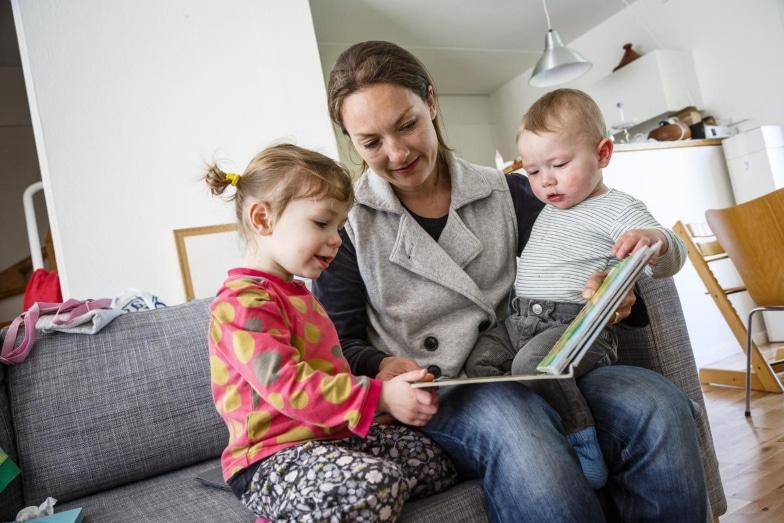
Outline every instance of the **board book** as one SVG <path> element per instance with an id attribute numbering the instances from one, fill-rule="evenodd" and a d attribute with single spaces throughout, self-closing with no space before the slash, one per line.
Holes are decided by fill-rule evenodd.
<path id="1" fill-rule="evenodd" d="M 34 521 L 37 523 L 81 523 L 84 521 L 83 510 L 81 507 L 68 510 L 35 518 L 28 521 Z"/>
<path id="2" fill-rule="evenodd" d="M 651 246 L 640 248 L 620 262 L 612 269 L 594 294 L 587 302 L 550 351 L 542 360 L 537 367 L 539 374 L 522 375 L 510 375 L 483 377 L 473 377 L 438 379 L 432 382 L 418 382 L 411 385 L 416 388 L 436 387 L 452 385 L 474 384 L 503 381 L 525 381 L 547 379 L 564 379 L 573 377 L 573 366 L 577 365 L 603 329 L 613 317 L 618 306 L 647 266 L 650 260 L 660 249 L 661 241 Z"/>

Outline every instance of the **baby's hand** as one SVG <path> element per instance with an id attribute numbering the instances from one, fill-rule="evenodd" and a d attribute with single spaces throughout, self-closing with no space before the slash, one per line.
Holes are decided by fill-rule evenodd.
<path id="1" fill-rule="evenodd" d="M 620 236 L 611 250 L 611 254 L 619 259 L 623 259 L 629 254 L 634 252 L 643 247 L 650 246 L 660 240 L 663 242 L 659 252 L 654 254 L 651 258 L 650 265 L 654 264 L 659 256 L 667 252 L 668 246 L 667 237 L 660 231 L 656 229 L 632 229 L 624 233 Z"/>
<path id="2" fill-rule="evenodd" d="M 436 414 L 438 407 L 438 396 L 435 390 L 411 387 L 411 383 L 419 381 L 426 381 L 428 377 L 432 380 L 432 375 L 428 375 L 427 369 L 417 369 L 397 376 L 388 381 L 384 381 L 380 399 L 377 406 L 377 411 L 389 413 L 403 423 L 415 426 L 423 426 Z"/>

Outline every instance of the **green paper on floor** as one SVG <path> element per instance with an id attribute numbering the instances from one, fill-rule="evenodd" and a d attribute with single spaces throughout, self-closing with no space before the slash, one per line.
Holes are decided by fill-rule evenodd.
<path id="1" fill-rule="evenodd" d="M 16 464 L 0 449 L 0 492 L 2 492 L 6 487 L 20 472 L 20 470 Z"/>

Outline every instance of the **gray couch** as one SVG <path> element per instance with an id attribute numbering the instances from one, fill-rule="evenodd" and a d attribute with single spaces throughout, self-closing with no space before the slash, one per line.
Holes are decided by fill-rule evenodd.
<path id="1" fill-rule="evenodd" d="M 58 511 L 83 506 L 86 522 L 254 522 L 254 518 L 230 492 L 204 485 L 195 479 L 199 473 L 217 466 L 219 456 L 227 440 L 227 431 L 212 404 L 206 341 L 209 302 L 201 300 L 172 307 L 122 315 L 96 335 L 52 333 L 40 335 L 27 361 L 12 367 L 0 366 L 0 446 L 24 471 L 0 496 L 0 521 L 11 521 L 21 507 L 41 504 L 48 495 L 58 500 Z M 622 363 L 640 365 L 664 373 L 695 401 L 713 515 L 718 516 L 727 509 L 692 352 L 673 280 L 655 281 L 645 277 L 640 283 L 649 311 L 652 326 L 644 329 L 622 329 Z M 406 504 L 402 521 L 441 522 L 487 522 L 479 481 L 468 481 L 430 498 Z"/>

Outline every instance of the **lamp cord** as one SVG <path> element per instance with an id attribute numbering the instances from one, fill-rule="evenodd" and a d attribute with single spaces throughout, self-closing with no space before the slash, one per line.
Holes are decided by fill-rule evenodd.
<path id="1" fill-rule="evenodd" d="M 546 18 L 547 21 L 548 31 L 552 31 L 551 26 L 550 17 L 547 9 L 546 0 L 543 0 L 543 5 Z"/>

